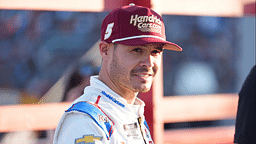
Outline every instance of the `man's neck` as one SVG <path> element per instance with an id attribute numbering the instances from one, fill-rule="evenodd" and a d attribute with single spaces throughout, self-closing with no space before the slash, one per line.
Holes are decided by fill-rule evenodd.
<path id="1" fill-rule="evenodd" d="M 137 95 L 138 95 L 138 92 L 135 92 L 125 87 L 119 86 L 121 85 L 116 85 L 110 78 L 108 74 L 106 72 L 100 71 L 98 79 L 108 86 L 109 88 L 118 94 L 126 100 L 128 104 L 133 104 L 135 100 Z"/>

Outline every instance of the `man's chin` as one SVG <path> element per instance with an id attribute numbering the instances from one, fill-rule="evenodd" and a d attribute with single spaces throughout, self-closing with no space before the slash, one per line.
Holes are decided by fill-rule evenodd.
<path id="1" fill-rule="evenodd" d="M 142 91 L 140 91 L 140 93 L 144 93 L 149 91 L 150 89 L 151 88 L 147 89 Z"/>
<path id="2" fill-rule="evenodd" d="M 144 85 L 145 86 L 141 86 L 138 90 L 138 92 L 145 93 L 143 92 L 148 92 L 150 90 L 151 86 L 152 85 L 148 86 Z"/>

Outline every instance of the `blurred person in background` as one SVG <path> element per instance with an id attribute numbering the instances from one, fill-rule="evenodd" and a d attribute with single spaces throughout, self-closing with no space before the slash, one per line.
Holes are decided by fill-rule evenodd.
<path id="1" fill-rule="evenodd" d="M 94 69 L 92 65 L 93 64 L 87 63 L 86 64 L 82 64 L 75 70 L 74 71 L 71 75 L 67 84 L 62 101 L 69 101 L 69 102 L 73 101 L 85 93 L 83 91 L 85 87 L 90 85 L 90 76 L 97 74 Z"/>
<path id="2" fill-rule="evenodd" d="M 246 79 L 239 93 L 239 98 L 237 114 L 235 128 L 234 143 L 243 144 L 255 144 L 256 142 L 255 138 L 256 134 L 256 107 L 255 99 L 256 97 L 256 65 L 254 65 Z"/>
<path id="3" fill-rule="evenodd" d="M 178 51 L 182 51 L 182 48 L 173 43 L 166 41 L 165 29 L 162 17 L 154 11 L 148 8 L 140 6 L 136 6 L 133 4 L 115 9 L 108 14 L 103 21 L 101 31 L 101 41 L 99 45 L 100 53 L 102 57 L 102 63 L 100 72 L 98 76 L 92 76 L 90 79 L 90 86 L 86 87 L 82 96 L 75 100 L 69 109 L 65 112 L 58 125 L 55 131 L 54 144 L 87 143 L 118 144 L 123 143 L 140 143 L 153 144 L 153 143 L 144 115 L 144 109 L 145 103 L 137 97 L 139 92 L 146 92 L 150 90 L 153 81 L 162 61 L 162 57 L 163 49 Z"/>

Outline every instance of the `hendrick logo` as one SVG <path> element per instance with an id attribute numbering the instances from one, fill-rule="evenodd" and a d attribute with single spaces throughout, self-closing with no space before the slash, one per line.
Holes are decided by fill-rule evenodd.
<path id="1" fill-rule="evenodd" d="M 133 24 L 133 26 L 137 26 L 139 30 L 141 30 L 143 32 L 152 32 L 161 33 L 161 29 L 162 23 L 160 19 L 153 15 L 149 16 L 145 16 L 131 15 L 130 24 Z"/>
<path id="2" fill-rule="evenodd" d="M 115 103 L 122 107 L 125 107 L 125 105 L 120 102 L 110 95 L 108 94 L 104 91 L 100 92 L 109 99 Z"/>

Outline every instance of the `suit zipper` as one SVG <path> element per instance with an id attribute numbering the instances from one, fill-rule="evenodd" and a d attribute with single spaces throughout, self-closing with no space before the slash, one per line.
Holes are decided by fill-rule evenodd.
<path id="1" fill-rule="evenodd" d="M 143 132 L 141 122 L 142 124 L 142 118 L 140 117 L 139 116 L 138 121 L 139 125 L 142 136 L 143 139 L 145 144 L 147 144 L 146 139 L 145 141 L 144 133 Z"/>

